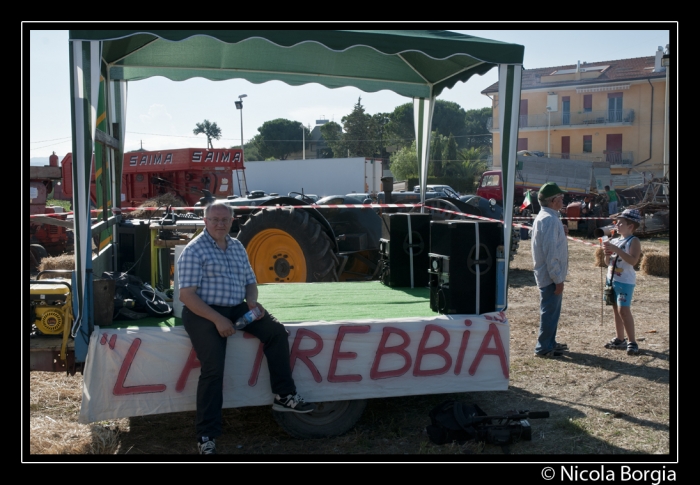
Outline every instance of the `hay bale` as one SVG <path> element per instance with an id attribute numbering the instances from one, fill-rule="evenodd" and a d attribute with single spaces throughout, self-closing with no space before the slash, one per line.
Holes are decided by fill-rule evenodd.
<path id="1" fill-rule="evenodd" d="M 75 264 L 74 255 L 65 254 L 57 256 L 49 256 L 42 259 L 38 267 L 39 272 L 47 270 L 72 270 L 75 268 Z M 51 275 L 44 275 L 45 278 L 51 278 Z"/>
<path id="2" fill-rule="evenodd" d="M 171 193 L 166 193 L 144 201 L 139 207 L 139 209 L 124 214 L 124 219 L 159 218 L 163 216 L 168 206 L 179 207 L 187 206 L 181 197 Z M 154 208 L 162 208 L 162 210 L 156 210 L 144 209 L 147 208 Z"/>
<path id="3" fill-rule="evenodd" d="M 641 271 L 645 274 L 655 276 L 669 277 L 670 273 L 670 255 L 660 252 L 651 252 L 646 254 L 645 253 L 641 266 Z"/>
<path id="4" fill-rule="evenodd" d="M 595 253 L 595 267 L 608 267 L 605 263 L 605 257 L 603 248 L 597 247 Z M 640 271 L 645 254 L 652 252 L 657 252 L 657 250 L 650 248 L 646 248 L 642 247 L 640 254 L 640 258 L 634 268 L 636 271 Z"/>

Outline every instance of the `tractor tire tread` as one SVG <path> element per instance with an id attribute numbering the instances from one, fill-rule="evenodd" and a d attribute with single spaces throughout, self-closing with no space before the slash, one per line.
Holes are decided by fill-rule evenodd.
<path id="1" fill-rule="evenodd" d="M 306 260 L 307 272 L 306 282 L 333 282 L 338 281 L 336 269 L 338 265 L 338 259 L 329 236 L 323 229 L 320 223 L 305 210 L 292 207 L 280 207 L 273 210 L 262 210 L 250 215 L 245 223 L 241 225 L 237 238 L 245 247 L 257 234 L 264 230 L 273 229 L 284 231 L 295 240 L 302 250 Z"/>

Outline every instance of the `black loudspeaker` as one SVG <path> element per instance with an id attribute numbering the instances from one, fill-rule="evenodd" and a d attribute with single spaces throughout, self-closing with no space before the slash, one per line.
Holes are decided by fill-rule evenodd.
<path id="1" fill-rule="evenodd" d="M 496 311 L 497 289 L 497 255 L 498 247 L 503 245 L 503 223 L 497 222 L 455 220 L 457 221 L 431 221 L 430 228 L 429 281 L 430 295 L 430 305 L 432 310 L 444 314 L 481 314 Z"/>
<path id="2" fill-rule="evenodd" d="M 151 282 L 151 257 L 150 234 L 149 224 L 144 221 L 135 222 L 128 220 L 119 223 L 118 228 L 119 254 L 118 263 L 120 272 L 127 272 L 132 275 L 137 276 L 144 282 Z"/>
<path id="3" fill-rule="evenodd" d="M 382 265 L 381 280 L 385 285 L 393 287 L 426 287 L 428 283 L 428 258 L 430 238 L 430 214 L 393 213 L 389 214 L 383 214 L 382 237 L 380 241 L 380 264 Z M 413 274 L 413 286 L 411 282 L 411 274 Z"/>

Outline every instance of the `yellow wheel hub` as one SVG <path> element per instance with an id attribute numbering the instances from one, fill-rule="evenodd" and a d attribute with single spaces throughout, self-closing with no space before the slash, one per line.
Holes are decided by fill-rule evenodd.
<path id="1" fill-rule="evenodd" d="M 301 248 L 294 238 L 284 231 L 276 229 L 266 229 L 255 235 L 248 244 L 246 248 L 250 261 L 259 283 L 294 282 L 307 282 L 307 270 L 305 257 Z"/>

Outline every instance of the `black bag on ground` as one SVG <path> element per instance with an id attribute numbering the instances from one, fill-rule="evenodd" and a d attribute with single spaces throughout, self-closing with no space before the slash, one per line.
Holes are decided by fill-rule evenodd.
<path id="1" fill-rule="evenodd" d="M 115 280 L 115 300 L 123 301 L 129 299 L 133 299 L 135 303 L 132 311 L 128 312 L 119 312 L 114 316 L 122 315 L 129 319 L 144 318 L 135 314 L 141 314 L 160 317 L 166 316 L 172 314 L 172 307 L 155 293 L 154 289 L 149 284 L 145 283 L 138 277 L 126 273 L 108 272 L 104 272 L 102 278 Z M 123 305 L 115 305 L 115 307 L 121 309 Z"/>
<path id="2" fill-rule="evenodd" d="M 477 439 L 479 433 L 472 423 L 480 420 L 475 418 L 487 415 L 478 405 L 466 405 L 456 401 L 445 401 L 434 408 L 428 413 L 432 424 L 426 427 L 427 434 L 433 443 L 438 444 L 445 444 L 456 441 L 460 444 L 464 444 L 468 441 Z"/>

